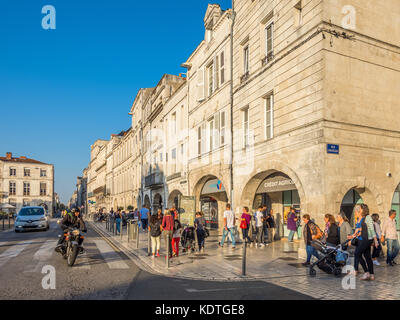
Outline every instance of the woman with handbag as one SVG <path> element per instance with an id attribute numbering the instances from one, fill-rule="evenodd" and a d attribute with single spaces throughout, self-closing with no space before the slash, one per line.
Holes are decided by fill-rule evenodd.
<path id="1" fill-rule="evenodd" d="M 362 280 L 374 280 L 374 271 L 373 264 L 371 256 L 371 246 L 374 242 L 375 248 L 379 245 L 377 241 L 376 234 L 374 230 L 372 218 L 369 215 L 369 207 L 365 204 L 359 204 L 361 205 L 356 205 L 354 211 L 357 221 L 355 233 L 351 236 L 349 236 L 349 239 L 352 239 L 351 244 L 356 247 L 355 252 L 355 258 L 354 262 L 355 276 L 358 272 L 360 262 L 365 273 L 361 279 Z"/>
<path id="2" fill-rule="evenodd" d="M 250 216 L 248 207 L 243 207 L 243 213 L 241 217 L 241 220 L 240 227 L 242 230 L 243 239 L 245 242 L 246 243 L 252 243 L 252 242 L 249 236 L 249 229 L 251 225 L 251 214 Z"/>

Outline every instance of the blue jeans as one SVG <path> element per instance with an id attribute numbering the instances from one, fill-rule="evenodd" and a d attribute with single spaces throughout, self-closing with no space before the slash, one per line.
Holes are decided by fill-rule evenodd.
<path id="1" fill-rule="evenodd" d="M 265 225 L 263 229 L 264 235 L 264 243 L 265 245 L 268 241 L 268 227 L 266 226 Z"/>
<path id="2" fill-rule="evenodd" d="M 294 234 L 298 231 L 292 230 L 290 230 L 288 238 L 289 241 L 293 241 Z"/>
<path id="3" fill-rule="evenodd" d="M 387 245 L 387 263 L 388 263 L 394 260 L 399 252 L 400 247 L 399 246 L 399 241 L 397 240 L 386 239 Z"/>
<path id="4" fill-rule="evenodd" d="M 148 223 L 148 219 L 147 218 L 145 219 L 141 219 L 143 230 L 146 230 L 147 228 Z"/>
<path id="5" fill-rule="evenodd" d="M 235 235 L 234 233 L 234 229 L 233 227 L 231 228 L 227 228 L 227 231 L 224 227 L 223 232 L 223 233 L 220 245 L 223 246 L 224 244 L 225 239 L 228 234 L 229 233 L 230 233 L 232 241 L 232 246 L 235 247 L 236 243 Z"/>
<path id="6" fill-rule="evenodd" d="M 314 256 L 318 259 L 320 258 L 318 253 L 316 249 L 310 245 L 306 245 L 307 259 L 308 264 L 311 260 L 311 257 Z"/>
<path id="7" fill-rule="evenodd" d="M 120 233 L 120 229 L 121 219 L 119 218 L 117 218 L 115 222 L 116 222 L 116 227 L 117 233 Z"/>
<path id="8" fill-rule="evenodd" d="M 246 239 L 247 239 L 247 243 L 251 243 L 252 241 L 249 236 L 248 233 L 249 235 L 249 227 L 246 229 L 242 229 L 243 242 L 244 240 L 246 243 Z"/>

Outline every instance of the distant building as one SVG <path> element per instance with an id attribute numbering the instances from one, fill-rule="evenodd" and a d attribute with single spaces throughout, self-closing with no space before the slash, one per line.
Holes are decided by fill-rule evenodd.
<path id="1" fill-rule="evenodd" d="M 16 207 L 16 213 L 24 206 L 36 206 L 40 205 L 44 206 L 49 213 L 53 215 L 54 207 L 54 165 L 45 163 L 24 156 L 18 157 L 13 157 L 11 152 L 7 152 L 5 157 L 0 157 L 0 204 L 10 204 Z"/>

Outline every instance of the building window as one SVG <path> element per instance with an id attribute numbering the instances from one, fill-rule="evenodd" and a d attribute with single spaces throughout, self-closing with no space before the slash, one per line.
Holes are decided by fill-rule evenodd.
<path id="1" fill-rule="evenodd" d="M 273 23 L 271 23 L 267 25 L 265 29 L 265 34 L 266 40 L 265 38 L 266 48 L 266 62 L 268 62 L 272 60 L 273 56 Z"/>
<path id="2" fill-rule="evenodd" d="M 243 58 L 244 56 L 244 73 L 245 75 L 249 73 L 249 47 L 247 44 L 244 48 L 244 52 L 242 53 L 244 53 Z"/>
<path id="3" fill-rule="evenodd" d="M 47 174 L 46 170 L 42 169 L 40 169 L 40 177 L 46 177 L 47 175 Z"/>
<path id="4" fill-rule="evenodd" d="M 175 173 L 176 171 L 176 148 L 172 149 L 172 173 Z"/>
<path id="5" fill-rule="evenodd" d="M 40 195 L 42 196 L 46 196 L 47 194 L 47 187 L 46 183 L 40 183 Z"/>
<path id="6" fill-rule="evenodd" d="M 29 196 L 30 194 L 30 183 L 24 182 L 23 187 L 24 185 L 23 194 L 25 196 Z"/>
<path id="7" fill-rule="evenodd" d="M 225 81 L 225 76 L 224 59 L 224 52 L 222 52 L 220 56 L 220 80 L 221 86 Z"/>
<path id="8" fill-rule="evenodd" d="M 242 110 L 243 116 L 243 147 L 247 147 L 249 144 L 249 109 L 248 107 Z"/>
<path id="9" fill-rule="evenodd" d="M 171 120 L 173 128 L 173 133 L 176 133 L 177 129 L 175 128 L 177 128 L 176 117 L 176 113 L 175 111 L 172 115 L 172 119 Z"/>
<path id="10" fill-rule="evenodd" d="M 14 195 L 15 197 L 16 193 L 16 182 L 10 182 L 9 185 L 9 195 Z"/>
<path id="11" fill-rule="evenodd" d="M 215 86 L 214 79 L 214 64 L 212 63 L 207 67 L 208 85 L 208 95 L 211 96 L 213 94 L 214 90 L 214 84 Z"/>
<path id="12" fill-rule="evenodd" d="M 265 121 L 266 125 L 265 128 L 265 136 L 267 140 L 273 138 L 273 130 L 274 132 L 273 123 L 274 112 L 273 107 L 273 94 L 269 94 L 265 99 Z"/>
<path id="13" fill-rule="evenodd" d="M 25 177 L 29 177 L 30 175 L 30 169 L 28 168 L 24 168 L 24 175 Z"/>
<path id="14" fill-rule="evenodd" d="M 225 143 L 225 111 L 224 111 L 220 113 L 220 144 L 222 147 Z"/>
<path id="15" fill-rule="evenodd" d="M 10 176 L 16 176 L 16 168 L 10 168 Z"/>

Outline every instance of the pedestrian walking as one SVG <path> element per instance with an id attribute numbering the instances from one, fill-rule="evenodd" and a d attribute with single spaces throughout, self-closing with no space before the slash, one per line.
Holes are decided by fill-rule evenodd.
<path id="1" fill-rule="evenodd" d="M 316 249 L 311 245 L 313 239 L 314 240 L 318 240 L 322 238 L 323 237 L 323 233 L 319 227 L 312 221 L 311 220 L 310 215 L 304 213 L 303 218 L 304 225 L 303 232 L 303 238 L 305 242 L 307 255 L 307 260 L 302 265 L 306 266 L 310 265 L 310 263 L 312 256 L 314 256 L 318 259 L 320 258 L 318 253 Z"/>
<path id="2" fill-rule="evenodd" d="M 206 234 L 205 233 L 205 220 L 203 215 L 202 212 L 197 212 L 195 216 L 196 216 L 195 222 L 194 223 L 197 235 L 197 236 L 199 251 L 204 251 L 205 241 Z"/>
<path id="3" fill-rule="evenodd" d="M 356 240 L 352 240 L 352 244 L 356 245 L 354 266 L 355 274 L 356 276 L 358 274 L 359 264 L 361 264 L 364 271 L 365 272 L 361 280 L 374 280 L 374 271 L 372 259 L 371 254 L 371 246 L 374 242 L 374 246 L 378 247 L 378 244 L 375 231 L 373 225 L 373 221 L 369 214 L 369 207 L 365 204 L 360 204 L 355 206 L 354 211 L 356 218 L 357 218 L 356 229 L 353 235 L 349 237 Z"/>
<path id="4" fill-rule="evenodd" d="M 271 243 L 275 240 L 276 223 L 275 222 L 274 212 L 273 209 L 270 209 L 269 215 L 267 217 L 268 236 L 268 242 Z"/>
<path id="5" fill-rule="evenodd" d="M 297 219 L 296 213 L 294 208 L 291 208 L 287 218 L 287 228 L 289 231 L 288 241 L 293 243 L 293 239 L 294 235 L 297 231 L 297 223 L 298 217 Z"/>
<path id="6" fill-rule="evenodd" d="M 120 210 L 118 209 L 116 213 L 115 214 L 116 229 L 118 235 L 119 233 L 120 235 L 121 229 L 122 215 Z"/>
<path id="7" fill-rule="evenodd" d="M 255 216 L 256 234 L 256 247 L 263 247 L 264 245 L 262 241 L 264 231 L 263 218 L 264 217 L 263 214 L 262 209 L 264 208 L 261 206 L 259 206 L 257 211 L 256 212 Z"/>
<path id="8" fill-rule="evenodd" d="M 324 218 L 325 222 L 325 233 L 324 231 L 326 243 L 329 246 L 336 247 L 340 242 L 340 236 L 338 231 L 338 227 L 336 223 L 335 218 L 330 214 L 326 214 Z"/>
<path id="9" fill-rule="evenodd" d="M 247 207 L 243 207 L 243 212 L 241 218 L 241 222 L 240 227 L 242 230 L 242 234 L 244 242 L 245 240 L 245 245 L 247 243 L 251 244 L 252 242 L 252 241 L 249 236 L 249 229 L 251 225 L 251 216 L 249 213 L 249 208 Z M 247 240 L 249 241 L 246 242 L 246 239 Z"/>
<path id="10" fill-rule="evenodd" d="M 372 258 L 374 265 L 375 265 L 379 266 L 380 264 L 378 260 L 382 250 L 381 239 L 382 234 L 380 225 L 379 214 L 375 213 L 371 215 L 372 221 L 373 219 L 374 228 L 378 242 L 378 247 L 373 246 Z"/>
<path id="11" fill-rule="evenodd" d="M 151 238 L 152 254 L 153 258 L 157 256 L 158 257 L 160 256 L 159 251 L 160 251 L 161 233 L 161 225 L 162 221 L 161 221 L 156 217 L 158 216 L 151 216 L 149 223 L 149 230 Z"/>
<path id="12" fill-rule="evenodd" d="M 168 254 L 169 258 L 172 258 L 172 244 L 171 246 L 173 235 L 174 227 L 174 223 L 173 212 L 167 209 L 165 212 L 162 222 L 162 228 L 166 246 L 167 249 L 168 247 L 168 252 L 165 254 Z M 169 238 L 169 243 L 168 241 Z"/>
<path id="13" fill-rule="evenodd" d="M 230 234 L 232 242 L 232 249 L 235 249 L 236 244 L 235 233 L 235 225 L 236 219 L 234 214 L 232 210 L 231 209 L 231 205 L 227 203 L 226 208 L 226 209 L 224 213 L 224 225 L 222 238 L 220 243 L 220 247 L 223 247 L 225 239 L 226 238 L 228 234 Z"/>
<path id="14" fill-rule="evenodd" d="M 269 227 L 268 226 L 268 215 L 267 206 L 265 205 L 262 206 L 263 220 L 263 241 L 264 245 L 267 245 L 269 240 L 268 237 L 269 237 L 268 232 Z"/>
<path id="15" fill-rule="evenodd" d="M 389 217 L 384 221 L 382 225 L 382 229 L 381 242 L 386 243 L 387 249 L 387 258 L 386 263 L 390 266 L 396 265 L 395 259 L 398 254 L 400 249 L 397 231 L 396 222 L 395 218 L 397 214 L 395 210 L 389 210 Z"/>
<path id="16" fill-rule="evenodd" d="M 143 231 L 146 231 L 148 223 L 149 211 L 149 210 L 146 205 L 140 210 L 140 218 L 142 225 Z"/>
<path id="17" fill-rule="evenodd" d="M 172 238 L 172 244 L 173 256 L 179 257 L 179 244 L 181 236 L 182 228 L 182 226 L 179 220 L 175 218 L 174 223 L 174 230 Z"/>
<path id="18" fill-rule="evenodd" d="M 344 212 L 340 212 L 337 216 L 339 239 L 341 244 L 345 243 L 348 238 L 348 236 L 352 234 L 352 229 L 350 225 L 349 221 Z"/>

